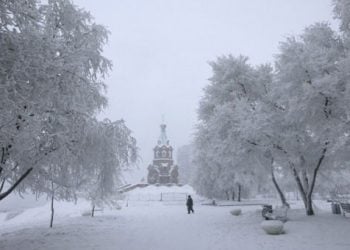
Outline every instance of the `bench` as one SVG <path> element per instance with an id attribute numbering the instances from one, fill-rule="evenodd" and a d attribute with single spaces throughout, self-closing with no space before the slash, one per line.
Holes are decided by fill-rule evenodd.
<path id="1" fill-rule="evenodd" d="M 279 220 L 283 222 L 285 222 L 288 220 L 287 215 L 288 209 L 290 209 L 286 206 L 277 207 L 274 209 L 272 209 L 272 205 L 264 205 L 263 208 L 262 212 L 262 216 L 267 220 Z"/>
<path id="2" fill-rule="evenodd" d="M 342 211 L 343 216 L 347 215 L 346 214 L 346 213 L 350 213 L 350 203 L 344 203 L 340 202 L 340 206 Z"/>
<path id="3" fill-rule="evenodd" d="M 267 220 L 269 219 L 270 213 L 271 215 L 273 211 L 272 206 L 273 205 L 263 205 L 262 213 L 262 217 L 266 219 Z"/>

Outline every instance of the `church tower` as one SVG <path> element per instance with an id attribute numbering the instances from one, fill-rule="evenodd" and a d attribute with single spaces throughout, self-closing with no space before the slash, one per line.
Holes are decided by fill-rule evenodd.
<path id="1" fill-rule="evenodd" d="M 158 183 L 161 184 L 171 184 L 169 183 L 178 184 L 178 166 L 174 165 L 173 156 L 173 149 L 167 137 L 166 132 L 166 125 L 162 123 L 160 127 L 161 131 L 157 144 L 152 151 L 154 151 L 153 164 L 148 166 L 148 184 L 154 184 Z"/>

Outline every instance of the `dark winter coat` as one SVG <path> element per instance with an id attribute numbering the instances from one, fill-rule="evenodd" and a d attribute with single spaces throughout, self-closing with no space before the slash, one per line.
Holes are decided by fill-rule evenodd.
<path id="1" fill-rule="evenodd" d="M 188 197 L 186 204 L 188 207 L 192 207 L 193 205 L 193 201 L 191 197 Z"/>

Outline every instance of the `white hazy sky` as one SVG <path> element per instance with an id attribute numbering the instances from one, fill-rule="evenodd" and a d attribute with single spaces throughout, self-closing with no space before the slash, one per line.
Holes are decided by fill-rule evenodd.
<path id="1" fill-rule="evenodd" d="M 134 133 L 140 147 L 143 160 L 139 167 L 145 169 L 152 159 L 152 149 L 159 135 L 162 113 L 168 126 L 168 136 L 175 149 L 191 141 L 197 117 L 196 112 L 203 88 L 208 82 L 211 72 L 208 62 L 219 56 L 229 54 L 237 55 L 241 54 L 249 56 L 252 64 L 272 62 L 273 56 L 277 51 L 279 42 L 289 35 L 300 33 L 304 27 L 318 21 L 332 21 L 332 13 L 331 0 L 97 0 L 73 0 L 77 5 L 91 12 L 97 23 L 105 25 L 111 32 L 109 42 L 105 49 L 105 55 L 113 61 L 114 67 L 107 80 L 108 88 L 109 106 L 101 116 L 114 120 L 123 118 Z"/>

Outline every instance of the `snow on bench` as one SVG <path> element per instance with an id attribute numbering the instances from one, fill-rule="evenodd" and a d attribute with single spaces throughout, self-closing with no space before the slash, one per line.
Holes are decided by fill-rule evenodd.
<path id="1" fill-rule="evenodd" d="M 287 215 L 288 209 L 290 209 L 286 206 L 277 207 L 274 209 L 272 209 L 272 205 L 264 205 L 263 208 L 262 212 L 262 216 L 267 220 L 279 220 L 283 222 L 285 222 L 288 220 Z"/>
<path id="2" fill-rule="evenodd" d="M 340 208 L 341 206 L 343 216 L 346 216 L 346 213 L 350 213 L 350 203 L 344 203 L 340 202 Z"/>

